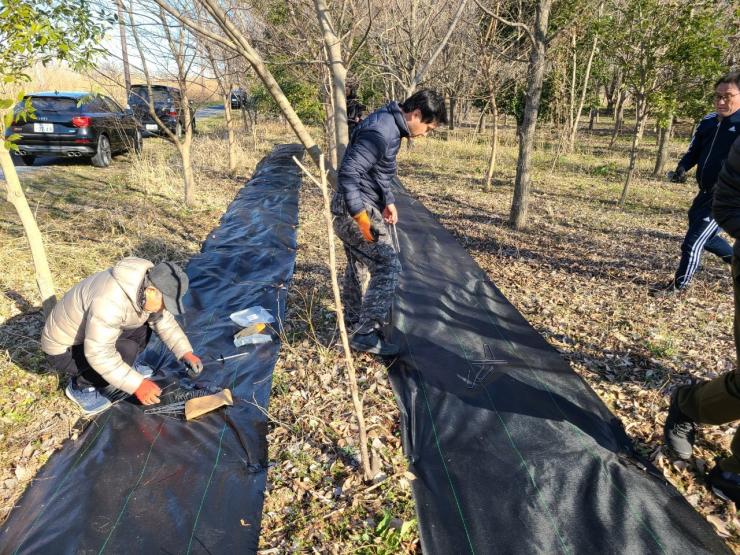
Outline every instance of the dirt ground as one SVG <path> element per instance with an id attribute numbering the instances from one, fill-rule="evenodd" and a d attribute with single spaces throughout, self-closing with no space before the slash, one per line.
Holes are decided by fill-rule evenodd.
<path id="1" fill-rule="evenodd" d="M 504 126 L 492 193 L 482 192 L 489 136 L 459 130 L 417 142 L 399 155 L 400 179 L 461 242 L 501 290 L 617 414 L 638 447 L 721 533 L 736 552 L 740 552 L 740 536 L 734 506 L 718 499 L 703 485 L 702 472 L 728 448 L 734 426 L 704 427 L 692 463 L 674 464 L 661 453 L 661 431 L 671 390 L 690 379 L 711 377 L 734 368 L 731 283 L 728 268 L 712 255 L 705 255 L 703 268 L 686 294 L 660 300 L 647 296 L 648 285 L 670 279 L 676 264 L 695 183 L 680 185 L 650 179 L 655 137 L 648 136 L 625 210 L 617 209 L 629 137 L 622 137 L 612 149 L 608 145 L 608 120 L 591 132 L 583 131 L 574 154 L 558 153 L 558 135 L 544 131 L 537 145 L 529 228 L 519 233 L 507 225 L 517 153 L 513 129 Z M 318 193 L 307 181 L 302 192 L 296 274 L 290 289 L 285 342 L 275 370 L 270 408 L 270 472 L 265 500 L 261 552 L 412 553 L 420 551 L 409 479 L 400 446 L 396 405 L 383 367 L 374 358 L 362 356 L 357 360 L 377 482 L 366 485 L 359 479 L 357 433 L 337 339 L 326 257 L 326 237 Z M 198 247 L 256 163 L 274 142 L 292 141 L 285 127 L 264 124 L 256 141 L 249 135 L 241 144 L 243 156 L 236 176 L 210 162 L 224 156 L 221 133 L 216 122 L 202 128 L 197 153 L 198 201 L 195 209 L 182 208 L 174 150 L 157 138 L 146 143 L 144 159 L 132 164 L 125 156 L 103 171 L 79 163 L 62 165 L 29 178 L 25 186 L 48 246 L 53 273 L 60 293 L 85 276 L 128 254 L 185 261 Z M 38 346 L 41 318 L 25 239 L 8 204 L 0 205 L 0 456 L 0 520 L 4 519 L 37 470 L 66 439 L 73 438 L 84 424 L 64 396 L 58 379 L 49 373 Z M 672 145 L 671 166 L 685 146 L 690 125 L 683 125 Z"/>

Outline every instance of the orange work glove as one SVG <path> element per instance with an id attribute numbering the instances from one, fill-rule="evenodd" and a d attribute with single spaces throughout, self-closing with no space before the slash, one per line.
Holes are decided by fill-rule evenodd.
<path id="1" fill-rule="evenodd" d="M 161 390 L 152 380 L 144 379 L 139 387 L 134 394 L 141 403 L 141 404 L 146 405 L 156 404 L 160 401 L 159 397 Z"/>
<path id="2" fill-rule="evenodd" d="M 203 364 L 200 358 L 192 352 L 188 352 L 182 357 L 181 361 L 188 366 L 188 374 L 193 378 L 203 370 Z"/>
<path id="3" fill-rule="evenodd" d="M 368 215 L 367 211 L 363 210 L 353 217 L 366 241 L 371 242 L 375 242 L 376 239 L 373 232 L 371 221 Z"/>

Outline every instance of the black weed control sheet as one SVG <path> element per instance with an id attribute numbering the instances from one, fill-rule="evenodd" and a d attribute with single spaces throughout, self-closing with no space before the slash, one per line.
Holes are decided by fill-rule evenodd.
<path id="1" fill-rule="evenodd" d="M 186 267 L 190 282 L 183 325 L 196 351 L 206 363 L 204 371 L 189 386 L 232 389 L 235 404 L 190 422 L 143 412 L 141 407 L 122 401 L 95 419 L 77 441 L 67 443 L 45 466 L 18 503 L 0 533 L 0 553 L 77 554 L 83 553 L 200 554 L 251 553 L 257 550 L 266 474 L 266 414 L 273 369 L 279 348 L 278 334 L 271 330 L 272 343 L 237 348 L 233 345 L 233 335 L 239 328 L 229 320 L 230 313 L 259 304 L 275 316 L 274 330 L 278 330 L 284 312 L 287 286 L 293 275 L 300 176 L 291 157 L 302 153 L 300 146 L 285 144 L 261 162 L 249 183 L 241 190 L 221 220 L 221 226 L 208 235 L 200 254 L 192 258 Z M 143 355 L 147 363 L 158 370 L 159 381 L 188 383 L 183 367 L 155 340 Z M 240 353 L 249 354 L 220 362 L 216 359 Z"/>
<path id="2" fill-rule="evenodd" d="M 396 198 L 400 222 L 398 226 L 403 271 L 395 305 L 391 339 L 402 347 L 400 355 L 391 368 L 391 380 L 401 412 L 405 451 L 410 460 L 423 551 L 427 554 L 555 554 L 730 553 L 727 547 L 706 522 L 649 462 L 638 460 L 620 422 L 506 299 L 459 244 L 424 207 L 399 189 Z"/>

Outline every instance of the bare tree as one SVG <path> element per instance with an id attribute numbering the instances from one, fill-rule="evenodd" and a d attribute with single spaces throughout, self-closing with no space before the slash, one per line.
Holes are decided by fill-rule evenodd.
<path id="1" fill-rule="evenodd" d="M 467 4 L 467 0 L 460 0 L 455 9 L 451 11 L 454 6 L 444 2 L 435 2 L 431 0 L 400 0 L 384 5 L 378 17 L 377 32 L 373 34 L 372 47 L 380 61 L 379 68 L 381 76 L 391 80 L 391 86 L 386 96 L 396 96 L 397 91 L 402 91 L 405 96 L 410 96 L 422 82 L 426 80 L 432 72 L 433 65 L 447 44 L 453 32 L 460 21 Z"/>
<path id="2" fill-rule="evenodd" d="M 187 206 L 193 206 L 195 182 L 192 161 L 192 147 L 194 120 L 194 112 L 188 92 L 192 71 L 197 55 L 195 42 L 189 31 L 161 7 L 154 12 L 144 11 L 141 15 L 146 21 L 146 33 L 142 24 L 137 24 L 133 10 L 134 2 L 129 3 L 129 23 L 141 63 L 141 69 L 146 82 L 148 93 L 146 98 L 150 115 L 168 140 L 176 146 L 182 162 L 184 201 Z M 177 83 L 180 91 L 179 106 L 176 106 L 178 121 L 174 132 L 163 122 L 156 110 L 154 93 L 152 88 L 153 78 L 149 69 L 153 52 L 158 62 L 165 64 L 162 71 L 167 71 L 167 62 L 174 63 L 175 71 L 173 76 Z M 139 4 L 145 11 L 147 6 Z M 166 48 L 158 48 L 162 43 Z M 157 29 L 161 34 L 156 33 L 153 29 Z"/>

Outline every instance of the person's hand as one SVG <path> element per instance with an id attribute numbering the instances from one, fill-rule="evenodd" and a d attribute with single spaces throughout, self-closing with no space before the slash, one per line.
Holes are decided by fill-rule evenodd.
<path id="1" fill-rule="evenodd" d="M 201 373 L 203 369 L 203 364 L 200 358 L 192 352 L 187 352 L 181 359 L 183 363 L 187 365 L 188 369 L 188 374 L 193 377 Z"/>
<path id="2" fill-rule="evenodd" d="M 683 167 L 679 165 L 674 172 L 671 173 L 669 177 L 672 182 L 677 183 L 685 183 L 687 179 L 686 171 Z"/>
<path id="3" fill-rule="evenodd" d="M 398 214 L 396 208 L 394 204 L 389 204 L 384 208 L 383 213 L 383 217 L 385 222 L 389 224 L 395 225 L 398 221 Z"/>
<path id="4" fill-rule="evenodd" d="M 144 405 L 150 405 L 159 403 L 159 396 L 162 390 L 152 380 L 144 379 L 139 387 L 134 394 L 139 401 Z"/>
<path id="5" fill-rule="evenodd" d="M 376 238 L 372 228 L 372 224 L 367 212 L 368 211 L 363 210 L 353 217 L 359 228 L 364 238 L 368 242 L 375 242 Z"/>

